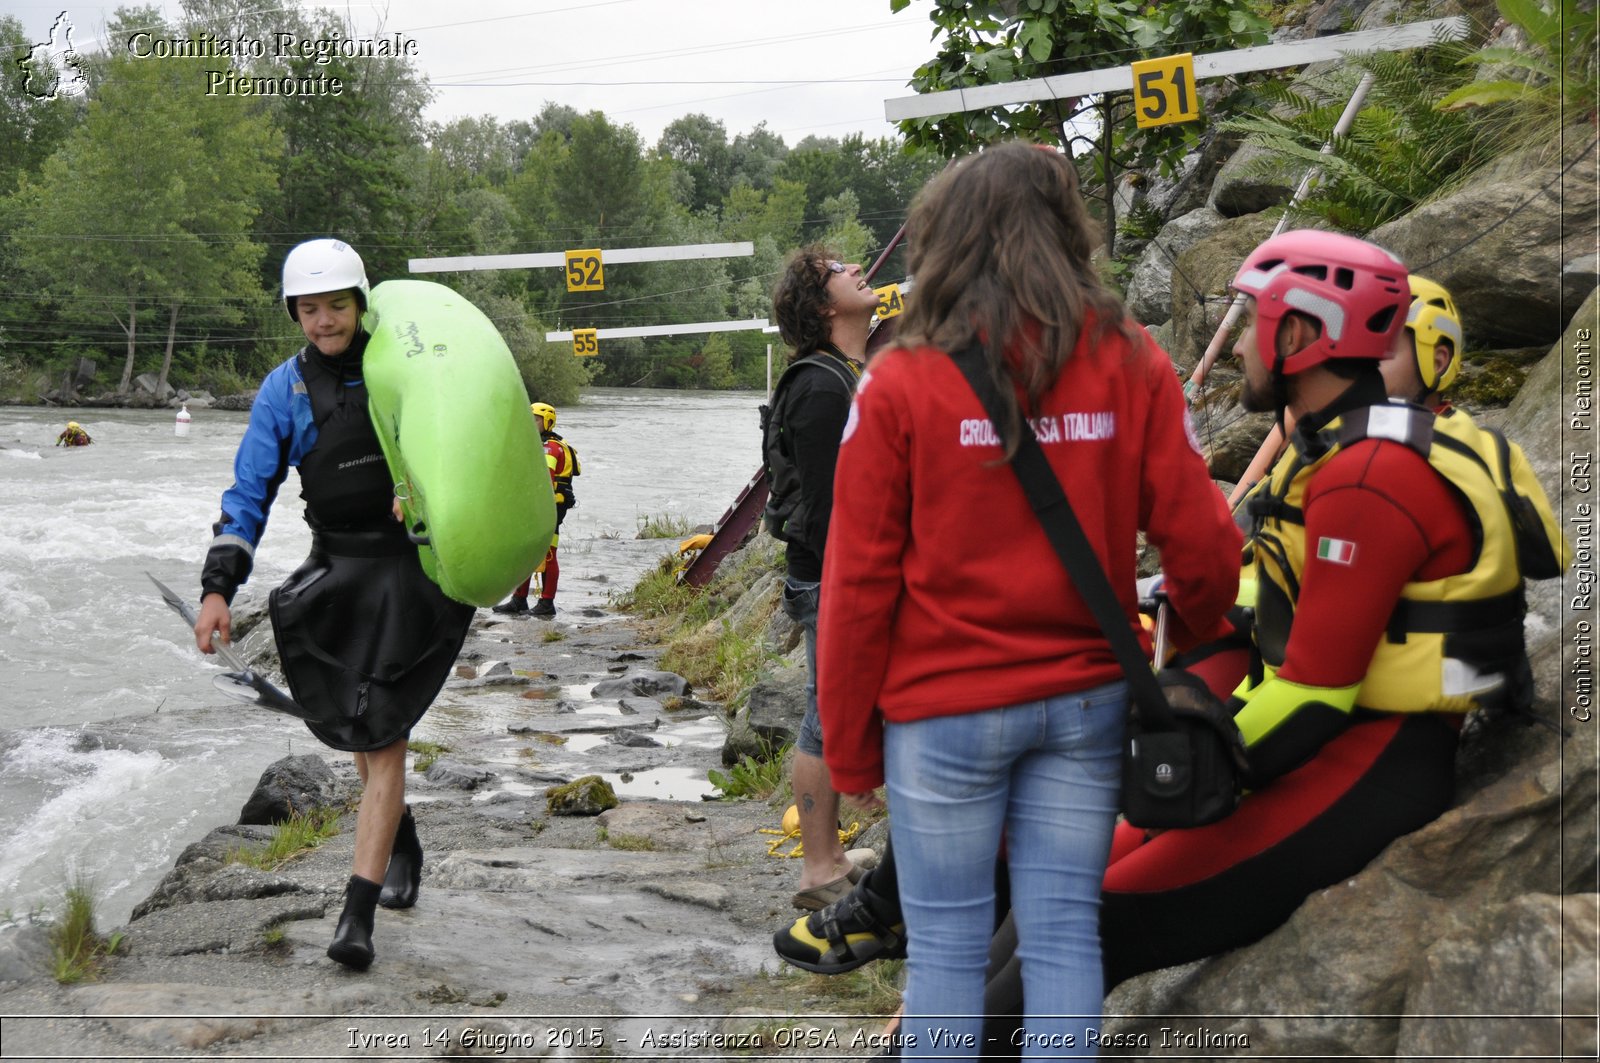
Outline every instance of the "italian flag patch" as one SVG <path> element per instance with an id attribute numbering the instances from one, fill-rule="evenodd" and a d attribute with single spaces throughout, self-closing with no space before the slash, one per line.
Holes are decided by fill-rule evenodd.
<path id="1" fill-rule="evenodd" d="M 1321 560 L 1348 566 L 1353 564 L 1357 545 L 1351 541 L 1327 537 L 1322 537 L 1319 541 L 1317 549 L 1317 557 Z"/>

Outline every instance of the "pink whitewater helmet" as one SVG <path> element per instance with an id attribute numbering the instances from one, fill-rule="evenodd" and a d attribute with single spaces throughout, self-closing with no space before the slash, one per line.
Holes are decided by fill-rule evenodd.
<path id="1" fill-rule="evenodd" d="M 1256 299 L 1257 353 L 1267 369 L 1290 376 L 1332 359 L 1384 359 L 1396 334 L 1404 327 L 1411 298 L 1406 267 L 1390 253 L 1371 243 L 1346 235 L 1312 230 L 1293 230 L 1267 240 L 1247 257 L 1230 286 Z M 1276 341 L 1279 323 L 1288 311 L 1298 311 L 1321 322 L 1321 337 L 1305 348 L 1286 357 L 1278 356 Z"/>

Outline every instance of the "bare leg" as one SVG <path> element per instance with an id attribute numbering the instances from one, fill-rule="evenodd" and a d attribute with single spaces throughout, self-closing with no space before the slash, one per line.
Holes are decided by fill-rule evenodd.
<path id="1" fill-rule="evenodd" d="M 357 769 L 363 780 L 364 788 L 358 812 L 353 874 L 375 883 L 381 883 L 384 879 L 398 824 L 404 809 L 406 739 L 402 738 L 379 750 L 356 754 Z"/>
<path id="2" fill-rule="evenodd" d="M 802 890 L 826 884 L 847 874 L 852 869 L 838 838 L 839 795 L 831 788 L 831 778 L 823 759 L 797 751 L 793 755 L 791 781 L 799 816 L 799 826 L 803 851 L 803 865 L 800 886 Z"/>

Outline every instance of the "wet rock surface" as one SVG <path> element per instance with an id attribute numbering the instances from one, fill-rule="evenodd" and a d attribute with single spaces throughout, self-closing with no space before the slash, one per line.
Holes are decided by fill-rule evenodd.
<path id="1" fill-rule="evenodd" d="M 62 987 L 51 978 L 45 928 L 23 926 L 0 936 L 0 1013 L 6 1013 L 5 1052 L 72 1058 L 231 1054 L 237 1058 L 481 1056 L 508 1059 L 706 1054 L 658 1049 L 753 1026 L 756 1014 L 790 1015 L 809 1003 L 782 990 L 770 934 L 788 922 L 798 863 L 767 856 L 779 813 L 761 801 L 707 801 L 725 733 L 720 706 L 695 701 L 681 678 L 655 669 L 656 652 L 615 616 L 564 615 L 550 625 L 480 614 L 462 657 L 464 673 L 450 680 L 433 710 L 442 733 L 425 736 L 447 748 L 424 773 L 408 773 L 408 795 L 425 853 L 419 904 L 411 910 L 377 912 L 374 966 L 357 974 L 327 959 L 353 852 L 354 804 L 323 845 L 267 872 L 227 860 L 231 850 L 263 848 L 272 827 L 221 822 L 187 849 L 157 889 L 137 909 L 98 982 Z M 315 795 L 340 807 L 360 789 L 349 757 L 331 752 L 282 760 L 267 772 L 251 818 L 264 818 Z M 617 804 L 577 816 L 551 815 L 545 791 L 591 776 Z"/>

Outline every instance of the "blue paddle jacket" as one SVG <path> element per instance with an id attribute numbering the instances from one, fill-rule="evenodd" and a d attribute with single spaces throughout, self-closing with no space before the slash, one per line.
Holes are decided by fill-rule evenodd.
<path id="1" fill-rule="evenodd" d="M 246 582 L 253 566 L 255 549 L 265 530 L 270 509 L 290 467 L 298 467 L 317 442 L 318 432 L 300 358 L 310 348 L 304 348 L 266 375 L 253 402 L 248 425 L 235 456 L 233 484 L 222 494 L 220 519 L 213 525 L 213 538 L 201 573 L 202 595 L 219 592 L 231 604 L 237 588 Z M 358 353 L 364 349 L 367 333 L 358 332 L 354 346 Z M 344 382 L 348 387 L 362 384 L 360 375 Z"/>

